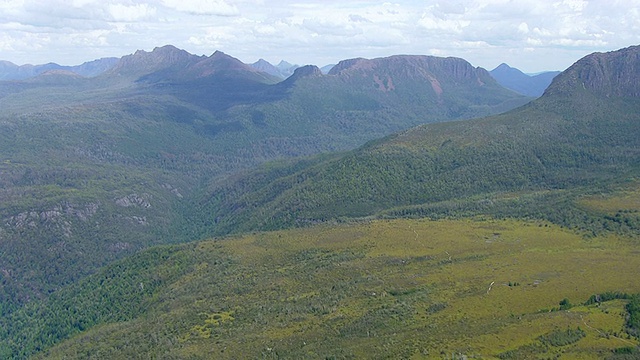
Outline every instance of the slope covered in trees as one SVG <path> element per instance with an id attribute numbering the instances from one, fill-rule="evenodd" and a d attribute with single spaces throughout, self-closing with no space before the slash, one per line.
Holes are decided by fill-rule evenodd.
<path id="1" fill-rule="evenodd" d="M 211 186 L 210 197 L 197 212 L 216 220 L 211 229 L 218 233 L 256 229 L 273 229 L 343 218 L 355 218 L 374 215 L 387 216 L 421 215 L 428 216 L 464 215 L 490 212 L 496 215 L 533 216 L 554 220 L 557 205 L 572 201 L 577 195 L 616 186 L 638 176 L 640 144 L 640 103 L 636 92 L 637 83 L 620 74 L 638 74 L 638 48 L 634 47 L 607 54 L 596 54 L 586 57 L 558 76 L 543 97 L 518 109 L 497 116 L 469 121 L 424 125 L 368 144 L 356 150 L 325 159 L 321 158 L 302 163 L 278 165 L 248 175 L 238 181 Z M 595 225 L 588 230 L 599 231 L 599 226 Z M 575 208 L 578 217 L 584 216 Z"/>

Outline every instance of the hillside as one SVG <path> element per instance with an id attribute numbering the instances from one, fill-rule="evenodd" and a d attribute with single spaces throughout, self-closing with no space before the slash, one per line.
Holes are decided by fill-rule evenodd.
<path id="1" fill-rule="evenodd" d="M 528 75 L 517 69 L 503 63 L 489 72 L 495 80 L 501 85 L 507 88 L 527 96 L 537 97 L 541 96 L 552 81 L 554 77 L 561 73 L 558 71 L 549 71 L 534 75 Z"/>
<path id="2" fill-rule="evenodd" d="M 0 319 L 2 339 L 0 354 L 19 359 L 36 352 L 35 359 L 130 359 L 135 358 L 198 359 L 277 358 L 430 358 L 462 357 L 516 359 L 559 356 L 586 359 L 615 358 L 615 353 L 633 352 L 637 342 L 638 324 L 624 320 L 639 313 L 640 297 L 630 295 L 640 291 L 636 278 L 638 241 L 610 236 L 586 240 L 578 234 L 544 222 L 503 220 L 458 221 L 394 220 L 253 234 L 177 246 L 154 248 L 119 262 L 16 313 Z"/>
<path id="3" fill-rule="evenodd" d="M 420 126 L 370 143 L 356 150 L 327 158 L 312 159 L 304 163 L 278 165 L 252 173 L 231 183 L 213 184 L 209 190 L 212 195 L 194 213 L 216 219 L 211 227 L 213 234 L 261 229 L 275 229 L 340 219 L 370 216 L 454 216 L 488 213 L 495 215 L 544 218 L 564 225 L 583 226 L 586 231 L 598 232 L 608 225 L 592 221 L 588 215 L 571 205 L 577 195 L 592 191 L 606 191 L 607 187 L 638 177 L 640 144 L 640 108 L 634 76 L 638 77 L 638 46 L 606 54 L 593 54 L 582 59 L 556 78 L 543 97 L 521 108 L 489 118 Z M 569 220 L 555 212 L 571 211 L 576 219 Z M 632 221 L 631 231 L 638 233 L 637 222 Z"/>
<path id="4" fill-rule="evenodd" d="M 322 75 L 313 67 L 304 67 L 282 83 L 224 53 L 216 52 L 209 56 L 197 56 L 169 45 L 124 56 L 109 71 L 90 79 L 59 71 L 49 72 L 27 80 L 0 82 L 0 183 L 0 310 L 3 315 L 35 299 L 40 299 L 114 261 L 152 245 L 182 242 L 197 239 L 209 231 L 208 218 L 204 223 L 190 215 L 204 192 L 203 185 L 268 161 L 353 148 L 369 140 L 425 122 L 441 121 L 503 111 L 530 100 L 500 87 L 480 69 L 474 69 L 458 58 L 455 67 L 467 66 L 468 82 L 442 70 L 430 73 L 426 63 L 411 65 L 410 69 L 438 79 L 444 92 L 438 96 L 425 77 L 404 76 L 402 67 L 411 64 L 384 59 L 369 60 L 377 66 L 373 70 L 350 75 Z M 392 78 L 395 89 L 381 87 L 373 81 L 383 73 Z M 414 91 L 424 91 L 423 95 L 406 97 Z"/>

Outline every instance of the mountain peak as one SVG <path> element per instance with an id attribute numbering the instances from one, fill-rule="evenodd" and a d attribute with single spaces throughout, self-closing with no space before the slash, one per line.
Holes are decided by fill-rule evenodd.
<path id="1" fill-rule="evenodd" d="M 155 48 L 150 52 L 142 50 L 138 50 L 133 54 L 122 57 L 114 67 L 108 72 L 111 74 L 115 73 L 120 75 L 139 76 L 151 73 L 174 66 L 180 66 L 185 67 L 201 59 L 201 57 L 191 54 L 184 50 L 179 49 L 172 45 L 166 45 L 164 46 Z"/>
<path id="2" fill-rule="evenodd" d="M 252 64 L 252 65 L 257 66 L 273 66 L 273 65 L 264 59 L 260 58 L 259 60 Z"/>
<path id="3" fill-rule="evenodd" d="M 517 76 L 521 77 L 525 76 L 530 77 L 520 70 L 516 68 L 512 67 L 505 63 L 502 63 L 494 69 L 489 72 L 495 77 L 500 75 L 507 76 Z"/>
<path id="4" fill-rule="evenodd" d="M 290 63 L 284 60 L 281 60 L 276 67 L 280 69 L 288 69 L 293 67 L 297 67 L 299 66 Z"/>
<path id="5" fill-rule="evenodd" d="M 632 46 L 620 50 L 603 53 L 595 53 L 585 56 L 555 78 L 545 93 L 554 94 L 571 94 L 583 88 L 599 96 L 610 97 L 640 97 L 640 46 Z"/>
<path id="6" fill-rule="evenodd" d="M 313 65 L 306 65 L 295 69 L 293 74 L 291 77 L 296 79 L 304 77 L 317 77 L 322 76 L 322 72 L 321 71 L 317 66 Z"/>
<path id="7" fill-rule="evenodd" d="M 303 78 L 314 78 L 323 76 L 322 71 L 317 66 L 313 65 L 304 65 L 306 66 L 299 67 L 294 70 L 292 75 L 285 79 L 281 84 L 286 86 L 290 86 L 294 84 L 299 80 Z"/>
<path id="8" fill-rule="evenodd" d="M 527 96 L 536 97 L 541 96 L 552 80 L 558 73 L 553 71 L 545 72 L 532 76 L 527 74 L 516 68 L 512 67 L 505 63 L 501 63 L 498 67 L 490 71 L 491 76 L 501 85 L 516 92 Z"/>
<path id="9" fill-rule="evenodd" d="M 179 49 L 172 45 L 167 45 L 160 47 L 155 47 L 151 52 L 147 52 L 143 50 L 137 50 L 133 56 L 149 60 L 153 60 L 157 62 L 163 61 L 161 62 L 175 63 L 195 55 L 193 55 L 184 50 Z"/>

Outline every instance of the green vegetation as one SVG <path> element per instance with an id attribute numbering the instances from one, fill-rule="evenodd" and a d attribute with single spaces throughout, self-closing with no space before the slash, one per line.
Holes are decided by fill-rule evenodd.
<path id="1" fill-rule="evenodd" d="M 633 240 L 611 236 L 586 239 L 574 232 L 546 223 L 505 220 L 385 220 L 335 226 L 323 225 L 302 229 L 252 234 L 170 247 L 155 248 L 110 266 L 70 287 L 63 288 L 41 303 L 34 303 L 2 320 L 2 329 L 9 329 L 8 342 L 16 358 L 42 348 L 35 358 L 101 358 L 118 359 L 144 357 L 181 358 L 332 357 L 440 357 L 442 353 L 492 358 L 509 351 L 529 354 L 532 349 L 584 358 L 601 358 L 621 347 L 638 345 L 638 341 L 625 335 L 626 300 L 615 299 L 589 305 L 575 305 L 568 311 L 547 311 L 563 298 L 587 300 L 592 295 L 611 288 L 621 293 L 640 293 L 634 271 L 639 265 Z M 515 280 L 520 286 L 507 286 Z"/>
<path id="2" fill-rule="evenodd" d="M 640 295 L 634 295 L 630 300 L 626 307 L 628 314 L 626 325 L 629 333 L 637 338 L 640 338 Z"/>
<path id="3" fill-rule="evenodd" d="M 262 169 L 232 183 L 216 183 L 209 188 L 210 197 L 202 202 L 193 217 L 205 215 L 216 220 L 212 230 L 215 235 L 261 229 L 270 230 L 329 221 L 375 216 L 384 218 L 405 217 L 457 218 L 487 215 L 496 217 L 541 218 L 560 225 L 579 229 L 594 236 L 605 232 L 621 232 L 638 235 L 640 218 L 635 209 L 613 213 L 583 205 L 583 198 L 598 194 L 614 194 L 637 183 L 639 172 L 637 150 L 640 144 L 637 138 L 640 109 L 636 101 L 608 99 L 604 101 L 587 94 L 575 104 L 566 104 L 562 101 L 542 98 L 520 109 L 492 118 L 430 125 L 416 128 L 369 144 L 357 150 L 328 158 L 299 164 Z"/>
<path id="4" fill-rule="evenodd" d="M 555 330 L 547 334 L 543 335 L 538 338 L 544 345 L 552 346 L 556 346 L 556 347 L 569 345 L 577 342 L 586 336 L 586 332 L 579 328 L 575 329 L 569 329 L 563 330 Z"/>

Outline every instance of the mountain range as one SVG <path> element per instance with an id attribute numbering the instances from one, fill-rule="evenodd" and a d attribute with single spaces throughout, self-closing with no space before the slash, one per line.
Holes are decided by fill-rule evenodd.
<path id="1" fill-rule="evenodd" d="M 220 52 L 201 57 L 167 46 L 127 56 L 101 75 L 89 79 L 63 72 L 45 73 L 25 81 L 0 82 L 1 129 L 0 259 L 0 354 L 16 358 L 127 358 L 138 354 L 171 358 L 254 357 L 442 357 L 450 353 L 505 358 L 528 358 L 534 354 L 616 356 L 622 335 L 635 348 L 639 324 L 634 324 L 634 296 L 640 289 L 631 279 L 640 227 L 637 186 L 640 173 L 639 46 L 586 56 L 555 77 L 542 96 L 534 100 L 504 88 L 486 71 L 458 58 L 407 56 L 343 60 L 325 74 L 316 66 L 300 66 L 284 81 Z M 235 236 L 174 246 L 167 245 L 231 234 Z M 570 313 L 568 296 L 583 305 Z M 604 331 L 612 335 L 606 340 L 596 337 Z M 565 286 L 579 279 L 581 286 Z"/>
<path id="2" fill-rule="evenodd" d="M 22 80 L 33 77 L 49 71 L 69 71 L 85 77 L 93 77 L 99 75 L 108 70 L 118 62 L 119 58 L 112 57 L 95 60 L 75 66 L 63 66 L 53 63 L 38 65 L 17 65 L 7 61 L 0 61 L 0 80 Z M 541 95 L 553 78 L 560 71 L 552 71 L 544 72 L 533 75 L 528 75 L 517 69 L 503 63 L 489 72 L 499 84 L 505 87 L 527 96 L 537 97 Z M 294 74 L 292 73 L 301 66 L 292 64 L 283 60 L 275 66 L 263 59 L 249 65 L 255 69 L 275 77 L 281 81 Z M 327 74 L 336 64 L 331 64 L 321 67 L 322 74 Z"/>
<path id="3" fill-rule="evenodd" d="M 36 76 L 49 71 L 60 71 L 62 70 L 72 72 L 85 77 L 94 77 L 104 72 L 117 63 L 119 59 L 111 57 L 112 58 L 104 58 L 91 61 L 75 66 L 64 66 L 53 63 L 38 65 L 17 65 L 7 61 L 0 61 L 0 81 L 13 80 L 22 80 Z"/>

